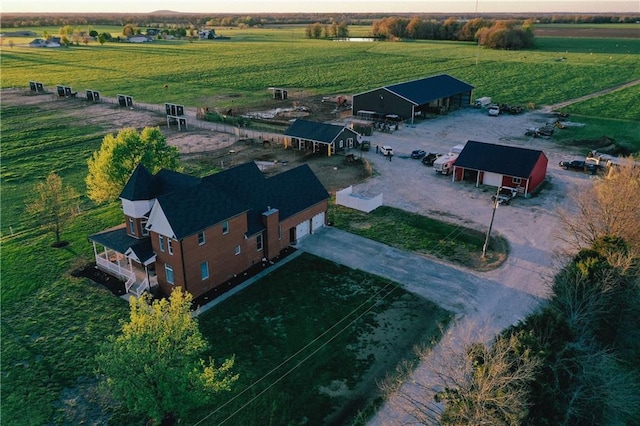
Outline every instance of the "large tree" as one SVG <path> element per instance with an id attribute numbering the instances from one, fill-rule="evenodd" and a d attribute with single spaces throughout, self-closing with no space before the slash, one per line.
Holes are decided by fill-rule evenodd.
<path id="1" fill-rule="evenodd" d="M 211 403 L 215 394 L 229 390 L 238 377 L 230 372 L 234 363 L 234 358 L 225 359 L 217 369 L 212 360 L 206 362 L 200 357 L 207 348 L 207 343 L 200 332 L 190 309 L 192 296 L 176 288 L 168 299 L 150 301 L 148 297 L 132 298 L 130 302 L 130 321 L 123 324 L 121 335 L 110 336 L 104 344 L 97 358 L 100 372 L 106 377 L 106 391 L 131 413 L 153 419 L 156 424 L 175 421 L 183 417 L 191 409 Z"/>
<path id="2" fill-rule="evenodd" d="M 55 233 L 55 244 L 61 244 L 60 234 L 63 228 L 75 215 L 76 211 L 74 203 L 78 195 L 76 191 L 70 186 L 63 185 L 62 178 L 52 171 L 44 181 L 37 184 L 35 190 L 35 198 L 27 207 L 27 211 L 35 215 L 40 223 L 50 228 Z"/>
<path id="3" fill-rule="evenodd" d="M 88 161 L 88 175 L 86 179 L 88 197 L 97 203 L 113 200 L 119 195 L 134 169 L 140 162 L 154 174 L 161 169 L 180 170 L 178 149 L 167 144 L 166 139 L 158 127 L 146 127 L 139 133 L 133 128 L 125 128 L 120 130 L 117 135 L 111 134 L 106 135 L 99 150 L 94 152 L 92 156 Z"/>
<path id="4" fill-rule="evenodd" d="M 562 211 L 560 215 L 567 231 L 563 237 L 576 249 L 589 248 L 602 237 L 616 237 L 624 239 L 631 248 L 637 251 L 640 247 L 640 215 L 637 210 L 640 205 L 640 168 L 636 159 L 632 157 L 621 161 L 620 165 L 612 167 L 604 178 L 592 181 L 589 188 L 585 189 L 575 190 L 571 196 L 575 207 L 569 210 Z"/>

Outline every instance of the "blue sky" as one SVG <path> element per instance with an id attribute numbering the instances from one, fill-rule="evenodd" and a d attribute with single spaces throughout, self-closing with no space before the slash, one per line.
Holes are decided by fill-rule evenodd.
<path id="1" fill-rule="evenodd" d="M 424 0 L 420 1 L 410 0 L 318 0 L 314 1 L 270 0 L 191 0 L 184 2 L 172 0 L 49 0 L 42 1 L 3 0 L 0 6 L 0 11 L 4 13 L 18 12 L 45 13 L 76 12 L 96 13 L 101 12 L 144 13 L 160 10 L 169 10 L 194 13 L 280 13 L 313 12 L 321 13 L 334 12 L 388 12 L 447 13 L 471 13 L 477 11 L 481 13 L 504 12 L 541 12 L 558 13 L 565 12 L 582 13 L 601 12 L 624 13 L 640 13 L 640 0 L 604 0 L 598 1 L 564 0 L 557 1 L 541 0 L 521 0 L 499 1 L 475 0 Z"/>

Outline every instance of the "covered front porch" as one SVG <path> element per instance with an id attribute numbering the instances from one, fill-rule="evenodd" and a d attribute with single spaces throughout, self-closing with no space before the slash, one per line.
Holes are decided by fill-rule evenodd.
<path id="1" fill-rule="evenodd" d="M 154 264 L 156 257 L 152 250 L 150 238 L 138 239 L 127 234 L 125 226 L 121 226 L 90 236 L 89 240 L 93 243 L 94 253 L 97 268 L 123 281 L 127 295 L 139 297 L 145 292 L 158 285 Z"/>

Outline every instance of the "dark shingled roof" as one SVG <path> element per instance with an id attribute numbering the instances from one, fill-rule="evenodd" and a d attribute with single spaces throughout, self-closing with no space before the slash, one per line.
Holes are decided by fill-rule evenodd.
<path id="1" fill-rule="evenodd" d="M 270 207 L 279 209 L 280 221 L 330 197 L 308 165 L 303 165 L 269 178 L 265 177 L 253 161 L 232 168 L 225 171 L 202 178 L 200 185 L 163 195 L 157 199 L 177 238 L 181 239 L 236 215 L 247 212 L 248 220 L 248 235 L 252 235 L 264 229 L 262 214 Z"/>
<path id="2" fill-rule="evenodd" d="M 285 130 L 285 135 L 318 142 L 327 143 L 332 143 L 345 128 L 344 126 L 301 119 L 296 119 L 292 125 Z"/>
<path id="3" fill-rule="evenodd" d="M 542 151 L 538 150 L 473 141 L 469 140 L 466 144 L 464 148 L 456 160 L 455 166 L 465 168 L 497 173 L 510 176 L 522 178 L 529 178 L 534 167 L 541 155 L 545 155 Z"/>
<path id="4" fill-rule="evenodd" d="M 147 168 L 140 163 L 133 172 L 119 197 L 129 201 L 151 200 L 167 193 L 196 185 L 200 182 L 199 178 L 187 175 L 178 172 L 162 169 L 155 176 L 151 174 Z"/>
<path id="5" fill-rule="evenodd" d="M 135 253 L 139 260 L 144 263 L 155 255 L 152 249 L 150 238 L 137 239 L 128 235 L 126 227 L 121 225 L 120 227 L 104 231 L 90 236 L 88 240 L 96 242 L 104 246 L 114 250 L 120 253 L 125 253 L 130 249 Z"/>
<path id="6" fill-rule="evenodd" d="M 475 87 L 471 85 L 446 74 L 434 76 L 383 87 L 385 89 L 406 99 L 412 102 L 416 105 L 422 105 L 434 100 L 443 98 L 470 91 Z"/>

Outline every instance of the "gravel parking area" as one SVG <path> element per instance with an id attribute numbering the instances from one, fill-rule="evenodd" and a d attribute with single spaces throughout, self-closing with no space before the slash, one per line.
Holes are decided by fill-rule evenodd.
<path id="1" fill-rule="evenodd" d="M 496 212 L 492 232 L 502 234 L 510 243 L 510 254 L 504 265 L 496 270 L 485 272 L 471 272 L 476 281 L 475 294 L 467 299 L 465 309 L 443 340 L 446 346 L 463 344 L 471 340 L 488 341 L 499 331 L 523 318 L 544 300 L 552 277 L 562 264 L 563 254 L 568 247 L 557 237 L 563 232 L 557 213 L 559 208 L 568 207 L 568 193 L 588 183 L 592 176 L 558 168 L 558 161 L 577 158 L 575 154 L 549 140 L 524 136 L 525 128 L 554 121 L 553 116 L 542 112 L 528 112 L 520 115 L 491 117 L 481 110 L 466 109 L 403 128 L 391 134 L 377 132 L 369 138 L 372 142 L 372 150 L 364 154 L 374 167 L 376 174 L 365 182 L 354 186 L 354 192 L 371 196 L 383 193 L 383 204 L 461 224 L 486 231 L 491 217 L 493 188 L 477 188 L 474 184 L 465 182 L 452 182 L 451 176 L 437 175 L 433 169 L 410 157 L 411 150 L 417 149 L 446 153 L 450 147 L 471 140 L 524 147 L 542 150 L 549 159 L 547 176 L 548 181 L 540 192 L 529 199 L 515 198 L 509 206 L 500 206 Z M 404 398 L 392 398 L 369 424 L 385 425 L 409 421 L 402 407 Z M 440 346 L 416 371 L 411 381 L 432 382 L 437 368 L 435 364 L 444 349 Z M 392 161 L 375 152 L 375 145 L 391 145 L 395 151 Z M 408 383 L 403 390 L 411 393 L 412 386 Z M 421 399 L 430 397 L 422 394 Z"/>

